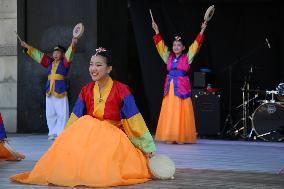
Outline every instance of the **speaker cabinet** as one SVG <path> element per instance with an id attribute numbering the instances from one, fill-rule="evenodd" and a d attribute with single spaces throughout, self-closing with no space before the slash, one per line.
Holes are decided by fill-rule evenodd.
<path id="1" fill-rule="evenodd" d="M 219 135 L 220 131 L 220 121 L 221 117 L 220 112 L 220 94 L 218 93 L 207 92 L 206 90 L 197 89 L 193 89 L 192 92 L 192 98 L 195 116 L 196 129 L 197 129 L 198 136 L 210 136 Z"/>

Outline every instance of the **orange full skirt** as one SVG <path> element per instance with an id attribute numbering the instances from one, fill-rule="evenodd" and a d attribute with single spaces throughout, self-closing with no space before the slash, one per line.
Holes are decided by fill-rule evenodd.
<path id="1" fill-rule="evenodd" d="M 174 95 L 174 88 L 173 81 L 171 81 L 168 93 L 163 99 L 162 104 L 160 115 L 156 132 L 155 139 L 158 141 L 176 142 L 183 143 L 196 143 L 196 129 L 195 124 L 194 113 L 191 98 L 182 99 Z"/>
<path id="2" fill-rule="evenodd" d="M 19 174 L 9 177 L 12 181 L 31 184 L 44 185 L 51 184 L 61 186 L 81 186 L 100 187 L 126 185 L 141 183 L 150 180 L 151 176 L 147 166 L 147 159 L 139 149 L 135 148 L 128 138 L 125 133 L 118 128 L 105 121 L 100 121 L 90 116 L 83 116 L 70 126 L 55 140 L 53 144 L 40 160 L 36 164 L 32 171 Z"/>
<path id="3" fill-rule="evenodd" d="M 10 146 L 8 142 L 4 140 L 0 140 L 0 160 L 17 161 L 19 161 L 25 158 L 25 156 L 15 150 Z"/>

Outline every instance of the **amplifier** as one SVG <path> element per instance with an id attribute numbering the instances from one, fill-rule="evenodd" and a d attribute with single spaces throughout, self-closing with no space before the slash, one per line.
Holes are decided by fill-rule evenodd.
<path id="1" fill-rule="evenodd" d="M 193 89 L 192 92 L 192 99 L 195 116 L 196 129 L 197 129 L 198 136 L 208 136 L 219 135 L 220 133 L 220 123 L 221 119 L 220 108 L 220 94 L 215 92 L 207 92 L 206 90 L 198 89 Z"/>

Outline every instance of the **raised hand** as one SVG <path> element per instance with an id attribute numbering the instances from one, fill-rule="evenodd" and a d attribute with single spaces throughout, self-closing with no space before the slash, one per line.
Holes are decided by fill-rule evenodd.
<path id="1" fill-rule="evenodd" d="M 23 48 L 29 48 L 29 46 L 26 42 L 22 41 L 20 42 L 22 43 L 20 43 Z"/>
<path id="2" fill-rule="evenodd" d="M 78 42 L 78 38 L 73 37 L 72 40 L 71 44 L 74 46 L 76 46 Z"/>
<path id="3" fill-rule="evenodd" d="M 156 34 L 160 33 L 159 32 L 159 30 L 157 24 L 154 22 L 152 22 L 152 27 Z"/>
<path id="4" fill-rule="evenodd" d="M 207 26 L 207 22 L 204 21 L 201 26 L 201 30 L 200 33 L 203 34 Z"/>

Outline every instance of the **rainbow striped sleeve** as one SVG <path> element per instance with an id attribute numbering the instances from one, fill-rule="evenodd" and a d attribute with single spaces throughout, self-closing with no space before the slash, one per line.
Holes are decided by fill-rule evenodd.
<path id="1" fill-rule="evenodd" d="M 69 119 L 65 127 L 66 128 L 71 125 L 81 117 L 84 115 L 85 115 L 86 107 L 85 103 L 82 97 L 83 97 L 82 93 L 82 91 L 78 97 L 71 114 Z"/>
<path id="2" fill-rule="evenodd" d="M 65 54 L 64 59 L 64 65 L 67 69 L 69 67 L 73 59 L 75 51 L 75 47 L 74 45 L 70 45 Z"/>
<path id="3" fill-rule="evenodd" d="M 121 114 L 123 127 L 128 137 L 133 144 L 138 148 L 144 152 L 148 153 L 156 151 L 154 142 L 152 137 L 146 125 L 144 120 L 135 103 L 134 97 L 130 94 L 130 95 L 124 97 L 123 102 L 123 106 L 121 110 Z"/>
<path id="4" fill-rule="evenodd" d="M 39 63 L 44 67 L 47 68 L 48 66 L 49 58 L 48 56 L 37 49 L 32 47 L 29 47 L 27 51 L 27 54 L 34 60 Z"/>
<path id="5" fill-rule="evenodd" d="M 163 39 L 162 38 L 160 34 L 156 34 L 153 38 L 155 45 L 159 54 L 164 62 L 167 63 L 168 55 L 169 57 L 169 52 L 168 48 L 165 44 Z"/>
<path id="6" fill-rule="evenodd" d="M 204 36 L 204 35 L 199 33 L 194 42 L 190 45 L 187 55 L 189 63 L 190 65 L 192 62 L 194 57 L 198 52 L 201 46 Z"/>
<path id="7" fill-rule="evenodd" d="M 0 112 L 0 140 L 2 140 L 6 138 L 7 138 L 5 129 L 3 121 L 1 114 Z"/>

